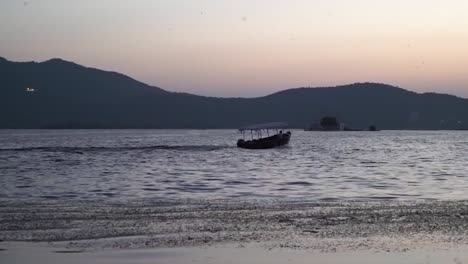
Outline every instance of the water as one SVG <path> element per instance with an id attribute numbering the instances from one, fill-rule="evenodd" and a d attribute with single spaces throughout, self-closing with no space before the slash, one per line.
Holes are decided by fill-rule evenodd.
<path id="1" fill-rule="evenodd" d="M 47 200 L 89 200 L 122 201 L 136 199 L 183 199 L 187 198 L 204 199 L 293 199 L 325 201 L 360 200 L 423 200 L 427 199 L 448 200 L 468 199 L 468 177 L 468 131 L 425 131 L 337 132 L 314 132 L 294 131 L 289 146 L 268 150 L 247 150 L 235 148 L 235 143 L 240 135 L 233 130 L 0 130 L 0 200 L 36 201 Z"/>

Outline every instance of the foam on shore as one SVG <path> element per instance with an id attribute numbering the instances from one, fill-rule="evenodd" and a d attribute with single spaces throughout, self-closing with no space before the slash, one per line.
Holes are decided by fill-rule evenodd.
<path id="1" fill-rule="evenodd" d="M 424 248 L 451 248 L 468 245 L 468 203 L 463 201 L 391 202 L 370 203 L 360 202 L 334 203 L 259 201 L 191 201 L 137 201 L 121 203 L 79 202 L 42 202 L 38 203 L 8 202 L 0 204 L 0 240 L 13 241 L 60 242 L 64 248 L 82 250 L 107 249 L 111 248 L 130 249 L 213 246 L 227 244 L 242 245 L 255 243 L 266 249 L 284 248 L 313 250 L 319 252 L 340 252 L 361 250 L 392 251 L 401 251 Z"/>

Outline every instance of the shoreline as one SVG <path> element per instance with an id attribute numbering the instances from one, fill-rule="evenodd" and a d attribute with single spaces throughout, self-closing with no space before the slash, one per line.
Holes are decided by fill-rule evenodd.
<path id="1" fill-rule="evenodd" d="M 9 263 L 69 263 L 73 264 L 90 263 L 102 264 L 131 263 L 149 264 L 154 263 L 286 263 L 328 263 L 332 264 L 349 263 L 468 263 L 468 201 L 428 201 L 344 202 L 338 203 L 287 201 L 269 201 L 185 200 L 175 201 L 148 200 L 116 203 L 56 201 L 52 202 L 4 202 L 0 206 L 0 258 Z"/>
<path id="2" fill-rule="evenodd" d="M 108 264 L 131 263 L 139 264 L 166 263 L 176 264 L 197 263 L 213 264 L 220 263 L 269 263 L 273 264 L 292 263 L 362 264 L 425 263 L 450 263 L 459 264 L 468 262 L 468 246 L 445 247 L 430 245 L 421 248 L 408 250 L 390 251 L 357 250 L 351 251 L 319 252 L 311 250 L 286 248 L 265 248 L 264 245 L 253 243 L 242 245 L 228 244 L 205 247 L 150 248 L 135 249 L 75 250 L 66 248 L 60 243 L 34 242 L 0 242 L 4 250 L 0 251 L 0 259 L 6 263 L 39 264 L 43 263 L 96 264 Z"/>
<path id="3" fill-rule="evenodd" d="M 150 200 L 144 201 L 104 203 L 100 202 L 76 202 L 66 201 L 30 203 L 22 202 L 4 202 L 0 207 L 0 241 L 46 242 L 65 243 L 68 249 L 104 249 L 115 248 L 128 249 L 214 246 L 226 244 L 244 244 L 251 243 L 268 244 L 269 248 L 284 248 L 314 250 L 320 252 L 328 252 L 352 250 L 369 250 L 388 251 L 418 248 L 423 244 L 431 244 L 468 245 L 468 201 L 425 201 L 411 202 L 405 201 L 365 202 L 331 202 L 267 201 L 259 200 L 253 201 L 199 200 L 171 201 Z"/>

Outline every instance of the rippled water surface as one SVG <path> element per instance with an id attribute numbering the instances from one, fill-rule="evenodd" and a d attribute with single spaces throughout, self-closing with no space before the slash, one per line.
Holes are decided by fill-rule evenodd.
<path id="1" fill-rule="evenodd" d="M 7 200 L 97 199 L 120 200 L 139 198 L 245 198 L 302 199 L 324 201 L 334 200 L 419 199 L 468 199 L 468 132 L 460 131 L 415 132 L 408 131 L 354 132 L 315 132 L 293 131 L 290 146 L 267 150 L 247 150 L 235 148 L 235 143 L 240 135 L 233 130 L 0 130 L 0 199 Z"/>

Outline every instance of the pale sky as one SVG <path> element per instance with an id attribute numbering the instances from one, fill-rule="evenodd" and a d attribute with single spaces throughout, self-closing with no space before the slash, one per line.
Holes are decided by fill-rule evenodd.
<path id="1" fill-rule="evenodd" d="M 338 85 L 359 82 L 381 82 L 420 92 L 432 91 L 468 97 L 468 1 L 463 0 L 268 0 L 50 0 L 0 0 L 0 56 L 15 61 L 41 61 L 53 58 L 61 58 L 87 66 L 120 72 L 141 81 L 168 90 L 215 96 L 258 96 L 293 87 Z"/>

